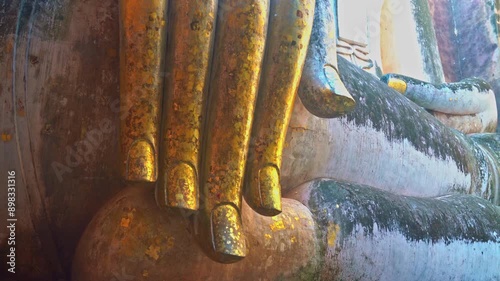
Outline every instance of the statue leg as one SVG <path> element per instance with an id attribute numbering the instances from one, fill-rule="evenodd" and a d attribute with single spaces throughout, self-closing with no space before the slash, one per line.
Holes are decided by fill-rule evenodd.
<path id="1" fill-rule="evenodd" d="M 286 194 L 302 203 L 310 209 L 317 226 L 318 232 L 323 247 L 319 254 L 323 259 L 320 277 L 313 280 L 409 280 L 498 280 L 500 273 L 498 269 L 498 254 L 500 250 L 500 208 L 485 200 L 475 196 L 451 194 L 434 198 L 427 198 L 402 196 L 366 186 L 346 183 L 328 179 L 318 179 L 303 185 Z"/>
<path id="2" fill-rule="evenodd" d="M 397 195 L 366 186 L 323 179 L 318 179 L 294 188 L 287 194 L 296 199 L 283 199 L 283 212 L 275 217 L 260 216 L 243 203 L 243 219 L 245 225 L 248 243 L 255 246 L 244 260 L 231 264 L 214 263 L 194 244 L 179 214 L 171 210 L 163 211 L 155 208 L 151 190 L 139 188 L 127 188 L 113 199 L 100 211 L 89 225 L 80 242 L 73 263 L 73 281 L 106 281 L 121 277 L 147 276 L 149 280 L 371 280 L 498 280 L 498 253 L 500 249 L 500 209 L 487 201 L 470 195 L 450 195 L 437 198 L 421 198 Z"/>

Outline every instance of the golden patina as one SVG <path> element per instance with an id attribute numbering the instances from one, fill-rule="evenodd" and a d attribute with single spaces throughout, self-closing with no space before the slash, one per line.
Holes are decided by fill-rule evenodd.
<path id="1" fill-rule="evenodd" d="M 209 69 L 209 62 L 213 46 L 213 36 L 215 29 L 215 23 L 217 4 L 216 0 L 206 1 L 194 0 L 196 1 L 173 1 L 170 6 L 171 14 L 169 29 L 166 66 L 165 99 L 163 109 L 163 124 L 160 172 L 159 182 L 157 188 L 157 203 L 162 206 L 183 208 L 189 210 L 197 210 L 199 206 L 199 190 L 198 186 L 199 176 L 199 161 L 202 131 L 204 103 L 207 99 Z"/>
<path id="2" fill-rule="evenodd" d="M 166 35 L 165 28 L 166 22 L 167 0 L 136 1 L 132 0 L 122 0 L 120 4 L 120 17 L 121 21 L 120 32 L 120 76 L 121 124 L 120 138 L 122 155 L 122 172 L 125 179 L 132 181 L 139 181 L 154 182 L 157 178 L 157 167 L 159 136 L 160 112 L 163 80 L 162 65 L 166 43 Z"/>
<path id="3" fill-rule="evenodd" d="M 299 86 L 303 87 L 305 95 L 302 99 L 314 115 L 322 117 L 340 116 L 351 109 L 355 103 L 338 76 L 336 54 L 326 50 L 336 47 L 334 19 L 326 21 L 325 8 L 330 7 L 328 1 L 302 0 L 285 1 L 273 0 L 177 1 L 168 3 L 164 1 L 121 1 L 121 85 L 122 108 L 125 113 L 121 126 L 122 153 L 124 157 L 124 176 L 126 180 L 155 182 L 158 177 L 155 195 L 158 206 L 180 208 L 196 214 L 193 226 L 196 240 L 211 258 L 224 263 L 237 261 L 246 255 L 247 247 L 241 223 L 242 193 L 252 208 L 263 215 L 273 216 L 281 213 L 280 169 L 287 128 Z M 317 31 L 312 52 L 308 47 L 312 37 L 313 23 Z M 159 148 L 159 126 L 161 122 L 161 147 Z M 168 24 L 165 19 L 167 6 L 169 11 Z M 165 69 L 162 62 L 165 56 Z"/>
<path id="4" fill-rule="evenodd" d="M 259 89 L 259 94 L 256 109 L 245 177 L 245 197 L 249 205 L 255 210 L 264 215 L 275 215 L 281 212 L 281 190 L 279 174 L 281 163 L 281 158 L 287 129 L 299 84 L 311 34 L 314 14 L 314 0 L 298 0 L 296 1 L 271 1 L 271 15 L 280 15 L 270 17 L 269 30 L 266 52 Z"/>
<path id="5" fill-rule="evenodd" d="M 215 46 L 209 95 L 207 122 L 205 128 L 205 149 L 202 156 L 201 195 L 204 201 L 203 207 L 199 212 L 199 229 L 212 229 L 211 235 L 197 235 L 198 239 L 202 245 L 209 245 L 218 241 L 234 241 L 226 247 L 219 247 L 213 244 L 214 254 L 218 260 L 224 262 L 230 262 L 244 257 L 244 252 L 236 249 L 245 247 L 245 241 L 243 233 L 228 232 L 223 229 L 242 229 L 239 214 L 241 203 L 243 176 L 248 147 L 264 52 L 269 12 L 269 0 L 237 1 L 220 1 Z M 225 206 L 229 204 L 238 211 L 226 213 L 232 218 L 223 218 L 219 216 L 213 216 L 209 219 L 214 209 L 221 204 Z"/>
<path id="6" fill-rule="evenodd" d="M 402 94 L 405 94 L 407 89 L 407 84 L 404 80 L 396 78 L 390 77 L 387 82 L 388 86 L 392 88 L 398 92 Z"/>

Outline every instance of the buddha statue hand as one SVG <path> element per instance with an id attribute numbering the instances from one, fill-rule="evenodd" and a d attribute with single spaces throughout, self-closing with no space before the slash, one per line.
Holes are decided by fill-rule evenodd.
<path id="1" fill-rule="evenodd" d="M 497 125 L 497 109 L 495 99 L 495 95 L 490 85 L 484 80 L 477 78 L 470 78 L 454 83 L 445 83 L 436 85 L 415 79 L 407 76 L 396 74 L 387 74 L 380 79 L 388 85 L 388 86 L 401 93 L 414 102 L 429 111 L 444 124 L 459 130 L 465 133 L 474 133 L 495 132 Z"/>
<path id="2" fill-rule="evenodd" d="M 354 107 L 354 101 L 345 88 L 338 74 L 335 49 L 336 44 L 335 25 L 331 0 L 298 0 L 290 1 L 268 0 L 241 0 L 141 1 L 121 0 L 121 7 L 121 96 L 123 116 L 121 126 L 122 171 L 125 179 L 133 181 L 154 182 L 158 179 L 155 195 L 158 206 L 180 208 L 194 215 L 194 233 L 200 245 L 210 257 L 220 262 L 233 262 L 245 257 L 247 250 L 241 222 L 241 199 L 243 194 L 251 207 L 260 214 L 271 216 L 281 213 L 280 166 L 285 136 L 295 97 L 300 85 L 300 97 L 310 112 L 320 117 L 334 117 L 342 115 Z M 160 77 L 164 66 L 167 74 L 164 82 Z"/>

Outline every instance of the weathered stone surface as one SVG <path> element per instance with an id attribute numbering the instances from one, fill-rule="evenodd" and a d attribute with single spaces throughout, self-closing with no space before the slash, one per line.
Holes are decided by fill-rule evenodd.
<path id="1" fill-rule="evenodd" d="M 118 10 L 116 1 L 71 1 L 67 0 L 45 1 L 2 1 L 0 13 L 0 134 L 5 135 L 0 142 L 0 171 L 14 169 L 17 173 L 17 213 L 18 217 L 17 280 L 54 280 L 68 278 L 71 261 L 78 239 L 95 212 L 122 187 L 117 165 L 119 160 L 117 146 L 119 93 L 118 88 Z M 0 231 L 0 252 L 5 256 L 4 231 L 4 227 Z M 6 189 L 1 189 L 0 197 L 5 203 Z M 0 217 L 5 221 L 6 212 L 1 212 Z"/>
<path id="2" fill-rule="evenodd" d="M 329 180 L 316 180 L 295 189 L 287 195 L 300 201 L 310 208 L 318 227 L 318 237 L 321 247 L 322 266 L 320 276 L 320 280 L 496 280 L 500 278 L 497 261 L 500 254 L 500 208 L 482 199 L 468 195 L 448 195 L 435 198 L 420 198 L 400 196 L 368 187 Z"/>
<path id="3" fill-rule="evenodd" d="M 476 77 L 484 79 L 492 85 L 497 98 L 497 108 L 500 108 L 500 89 L 498 80 L 500 79 L 500 33 L 498 21 L 498 17 L 495 13 L 500 7 L 496 7 L 499 1 L 491 0 L 484 0 L 462 1 L 458 0 L 448 1 L 429 0 L 430 5 L 437 37 L 440 55 L 447 83 L 448 82 L 456 82 L 467 78 Z M 500 130 L 499 126 L 496 130 Z"/>
<path id="4" fill-rule="evenodd" d="M 497 280 L 500 276 L 496 266 L 500 248 L 500 209 L 489 202 L 471 195 L 449 195 L 436 198 L 419 198 L 396 195 L 369 187 L 330 180 L 316 180 L 291 190 L 286 196 L 296 199 L 306 205 L 312 212 L 295 200 L 285 199 L 283 203 L 283 213 L 275 218 L 264 217 L 252 212 L 245 206 L 243 210 L 243 219 L 250 247 L 250 254 L 240 262 L 228 265 L 216 263 L 205 256 L 192 240 L 188 220 L 179 213 L 168 210 L 161 210 L 154 205 L 153 193 L 151 189 L 129 187 L 109 202 L 92 221 L 82 238 L 75 257 L 73 271 L 73 281 L 102 281 L 123 278 L 140 278 L 152 280 L 439 280 Z"/>
<path id="5" fill-rule="evenodd" d="M 23 219 L 18 222 L 18 252 L 16 280 L 48 280 L 69 279 L 72 257 L 81 234 L 98 209 L 124 187 L 119 174 L 118 131 L 119 117 L 118 66 L 118 9 L 115 1 L 79 0 L 37 0 L 0 2 L 0 135 L 0 171 L 14 169 L 18 172 L 17 215 Z M 330 175 L 363 184 L 373 180 L 373 185 L 396 192 L 425 196 L 454 190 L 468 192 L 471 185 L 480 186 L 486 181 L 479 172 L 473 146 L 468 138 L 442 127 L 432 117 L 380 83 L 341 60 L 341 73 L 359 104 L 359 108 L 349 116 L 336 120 L 319 120 L 306 113 L 298 100 L 293 123 L 289 129 L 288 146 L 283 162 L 289 171 L 283 173 L 285 186 L 289 188 L 318 176 Z M 0 227 L 0 253 L 3 257 L 6 250 L 6 231 Z M 6 189 L 0 189 L 0 201 L 6 197 Z M 186 232 L 182 232 L 183 241 L 189 241 Z M 5 221 L 6 212 L 0 212 L 0 219 Z"/>
<path id="6" fill-rule="evenodd" d="M 451 192 L 483 194 L 488 199 L 487 185 L 494 177 L 494 171 L 487 169 L 488 165 L 481 150 L 467 136 L 445 126 L 427 112 L 371 75 L 361 70 L 339 57 L 339 66 L 342 80 L 358 104 L 355 110 L 344 117 L 336 119 L 319 119 L 308 113 L 299 102 L 295 106 L 288 132 L 287 140 L 288 145 L 283 152 L 282 185 L 285 189 L 316 178 L 327 177 L 371 186 L 400 194 L 418 196 L 435 196 Z"/>
<path id="7" fill-rule="evenodd" d="M 155 204 L 153 190 L 139 187 L 128 187 L 103 207 L 91 223 L 82 237 L 73 264 L 73 281 L 91 281 L 126 280 L 136 278 L 140 280 L 205 280 L 209 281 L 240 280 L 317 280 L 319 255 L 314 222 L 308 209 L 297 201 L 285 199 L 283 203 L 283 213 L 275 217 L 264 217 L 254 212 L 244 203 L 242 214 L 242 219 L 250 252 L 242 261 L 231 264 L 223 264 L 215 262 L 206 256 L 193 239 L 189 218 L 175 211 L 159 209 Z"/>

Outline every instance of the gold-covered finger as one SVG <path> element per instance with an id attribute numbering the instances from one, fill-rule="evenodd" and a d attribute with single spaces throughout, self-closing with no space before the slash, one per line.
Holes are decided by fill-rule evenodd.
<path id="1" fill-rule="evenodd" d="M 231 204 L 223 204 L 216 207 L 212 210 L 210 219 L 211 229 L 211 234 L 215 256 L 215 260 L 223 262 L 229 262 L 236 261 L 247 255 L 247 247 L 241 221 L 241 215 L 238 208 Z"/>
<path id="2" fill-rule="evenodd" d="M 208 91 L 207 82 L 210 71 L 209 65 L 213 47 L 213 38 L 217 8 L 217 0 L 194 0 L 190 1 L 172 1 L 169 8 L 170 22 L 168 29 L 168 40 L 166 66 L 167 76 L 165 82 L 165 96 L 163 110 L 164 114 L 163 122 L 160 176 L 156 191 L 157 202 L 160 206 L 181 208 L 189 210 L 197 210 L 199 206 L 199 156 L 201 144 L 203 113 Z"/>
<path id="3" fill-rule="evenodd" d="M 241 190 L 248 147 L 264 52 L 269 12 L 269 0 L 220 0 L 214 49 L 213 65 L 210 84 L 208 118 L 205 128 L 204 147 L 202 165 L 201 197 L 204 201 L 199 213 L 196 235 L 202 248 L 214 259 L 220 262 L 233 262 L 245 257 L 246 242 L 242 232 L 235 234 L 234 230 L 241 229 L 241 220 L 240 215 L 242 191 Z M 212 213 L 220 206 L 230 206 L 236 210 L 230 212 L 231 219 L 226 219 L 222 216 L 213 217 Z M 216 241 L 225 241 L 232 243 L 226 247 L 218 247 Z M 234 231 L 224 231 L 230 228 Z"/>
<path id="4" fill-rule="evenodd" d="M 281 213 L 281 190 L 279 174 L 281 163 L 281 157 L 288 125 L 302 73 L 312 29 L 314 14 L 315 0 L 296 0 L 286 1 L 275 0 L 271 1 L 268 37 L 259 90 L 245 175 L 245 199 L 252 208 L 261 214 L 272 216 Z"/>
<path id="5" fill-rule="evenodd" d="M 166 40 L 167 0 L 120 0 L 120 101 L 121 105 L 120 144 L 122 159 L 121 168 L 123 177 L 127 180 L 136 181 L 152 182 L 156 181 L 158 168 L 158 151 L 163 80 L 162 71 Z"/>
<path id="6" fill-rule="evenodd" d="M 316 0 L 313 29 L 299 89 L 299 95 L 304 106 L 313 114 L 319 117 L 326 118 L 332 118 L 344 115 L 354 109 L 356 103 L 341 80 L 338 71 L 336 50 L 337 48 L 336 27 L 333 2 L 329 0 Z"/>

